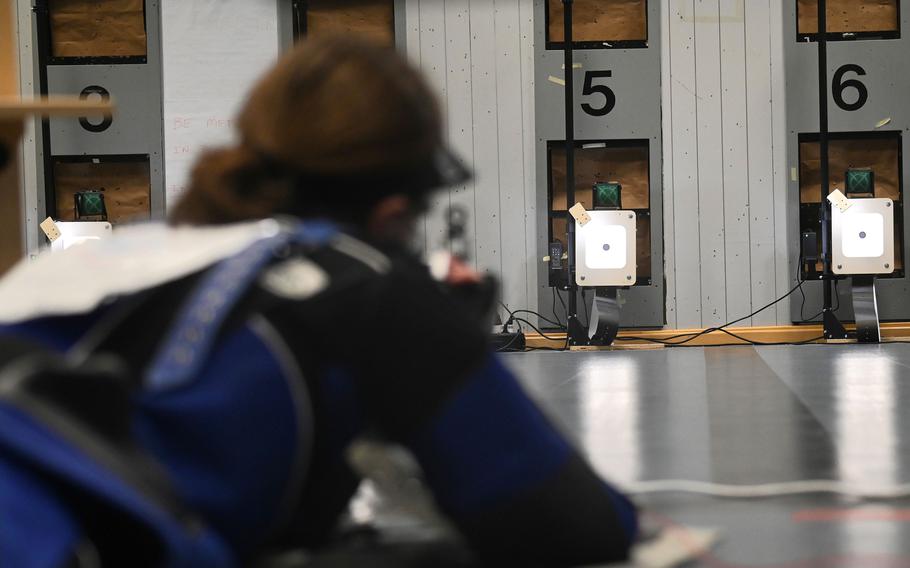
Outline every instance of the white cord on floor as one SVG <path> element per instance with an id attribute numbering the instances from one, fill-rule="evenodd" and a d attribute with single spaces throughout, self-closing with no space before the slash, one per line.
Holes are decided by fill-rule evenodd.
<path id="1" fill-rule="evenodd" d="M 656 480 L 632 483 L 621 487 L 624 491 L 632 495 L 639 495 L 659 493 L 689 493 L 722 498 L 749 499 L 823 493 L 840 495 L 857 499 L 872 500 L 890 500 L 910 497 L 910 484 L 873 487 L 862 487 L 831 480 L 809 480 L 753 485 L 732 485 L 686 480 Z"/>

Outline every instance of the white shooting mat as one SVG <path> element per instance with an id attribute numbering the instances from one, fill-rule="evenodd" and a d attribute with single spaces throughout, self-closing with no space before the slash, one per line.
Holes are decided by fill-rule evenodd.
<path id="1" fill-rule="evenodd" d="M 134 293 L 189 275 L 242 250 L 257 240 L 277 234 L 278 224 L 273 220 L 224 226 L 171 228 L 163 224 L 152 223 L 122 228 L 109 238 L 88 241 L 58 252 L 46 251 L 34 260 L 24 259 L 0 280 L 0 325 L 49 316 L 62 316 L 86 313 L 119 296 Z"/>
<path id="2" fill-rule="evenodd" d="M 174 0 L 162 2 L 164 135 L 166 199 L 167 207 L 172 207 L 187 188 L 191 169 L 200 152 L 207 147 L 224 145 L 235 139 L 234 119 L 248 92 L 257 79 L 273 64 L 279 54 L 278 3 L 274 0 Z"/>

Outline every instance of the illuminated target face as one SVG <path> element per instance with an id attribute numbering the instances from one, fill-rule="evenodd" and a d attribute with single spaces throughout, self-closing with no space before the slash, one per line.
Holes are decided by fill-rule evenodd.
<path id="1" fill-rule="evenodd" d="M 576 223 L 576 282 L 579 286 L 588 287 L 613 286 L 625 287 L 634 285 L 637 277 L 636 254 L 636 215 L 633 211 L 610 210 L 597 210 L 586 212 L 590 219 L 586 224 Z"/>
<path id="2" fill-rule="evenodd" d="M 881 257 L 884 253 L 884 219 L 882 215 L 873 213 L 856 213 L 845 215 L 843 220 L 842 235 L 842 246 L 844 256 L 850 258 L 870 258 Z"/>
<path id="3" fill-rule="evenodd" d="M 610 226 L 598 226 L 595 231 L 588 231 L 586 235 L 585 265 L 593 269 L 619 269 L 624 267 L 628 264 L 627 249 L 627 231 L 624 226 L 612 225 Z"/>
<path id="4" fill-rule="evenodd" d="M 832 209 L 833 268 L 834 274 L 852 275 L 873 274 L 889 274 L 895 271 L 894 204 L 892 200 L 885 198 L 849 199 L 849 207 L 843 212 L 837 206 Z"/>

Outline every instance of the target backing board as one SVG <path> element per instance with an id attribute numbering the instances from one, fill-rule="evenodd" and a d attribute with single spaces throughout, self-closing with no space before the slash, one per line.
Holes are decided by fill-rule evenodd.
<path id="1" fill-rule="evenodd" d="M 575 0 L 573 17 L 575 128 L 575 200 L 591 209 L 594 184 L 615 182 L 622 186 L 621 208 L 636 213 L 636 279 L 621 293 L 623 304 L 621 326 L 662 326 L 665 322 L 662 204 L 660 3 L 655 0 L 643 0 L 631 10 L 629 1 L 608 0 Z M 560 242 L 565 248 L 567 209 L 573 205 L 566 202 L 565 97 L 562 0 L 535 0 L 536 161 L 538 186 L 538 248 L 541 257 L 550 253 L 549 243 Z M 562 286 L 569 280 L 567 270 L 551 271 L 546 263 L 539 264 L 539 305 L 549 305 L 552 285 Z"/>
<path id="2" fill-rule="evenodd" d="M 61 220 L 72 220 L 77 215 L 73 197 L 83 190 L 97 191 L 104 195 L 109 220 L 114 223 L 163 217 L 165 211 L 163 162 L 161 24 L 159 0 L 137 0 L 113 5 L 95 2 L 61 2 L 36 1 L 38 60 L 48 94 L 78 97 L 87 100 L 112 100 L 116 105 L 114 114 L 68 118 L 50 118 L 44 133 L 45 208 L 47 214 Z"/>
<path id="3" fill-rule="evenodd" d="M 886 320 L 910 319 L 910 287 L 905 266 L 904 245 L 910 237 L 905 217 L 903 196 L 910 165 L 904 147 L 910 126 L 910 105 L 906 102 L 910 89 L 909 28 L 910 0 L 827 0 L 828 39 L 827 98 L 829 118 L 830 191 L 844 190 L 848 169 L 871 169 L 874 174 L 874 192 L 870 197 L 891 199 L 894 204 L 894 265 L 892 274 L 883 275 L 877 280 L 876 289 L 881 319 Z M 806 0 L 786 0 L 784 4 L 784 53 L 786 59 L 788 190 L 788 229 L 791 273 L 795 279 L 798 269 L 805 278 L 809 273 L 801 268 L 800 238 L 804 231 L 816 231 L 821 246 L 819 211 L 821 199 L 819 137 L 819 104 L 817 3 Z M 804 306 L 801 300 L 791 302 L 791 316 L 794 323 L 821 311 L 822 284 L 810 281 L 803 287 L 807 298 Z M 849 284 L 841 281 L 835 301 L 840 319 L 853 320 Z"/>

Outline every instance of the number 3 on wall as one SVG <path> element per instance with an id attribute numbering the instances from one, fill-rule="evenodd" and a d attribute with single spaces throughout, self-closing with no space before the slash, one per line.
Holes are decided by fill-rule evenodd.
<path id="1" fill-rule="evenodd" d="M 833 78 L 832 87 L 833 96 L 837 106 L 846 111 L 856 111 L 862 108 L 868 100 L 869 95 L 867 87 L 858 79 L 843 80 L 845 74 L 849 72 L 855 73 L 859 76 L 865 76 L 866 72 L 861 66 L 854 64 L 848 64 L 839 68 L 836 72 Z M 858 96 L 856 101 L 852 103 L 847 103 L 844 99 L 844 91 L 849 88 L 856 90 Z"/>
<path id="2" fill-rule="evenodd" d="M 600 107 L 595 107 L 587 103 L 582 104 L 581 107 L 587 114 L 598 117 L 607 115 L 613 110 L 616 104 L 616 97 L 614 92 L 608 87 L 604 85 L 593 85 L 594 79 L 612 77 L 612 72 L 608 70 L 604 71 L 588 71 L 585 75 L 585 80 L 582 93 L 585 96 L 600 94 L 605 98 L 604 105 Z"/>
<path id="3" fill-rule="evenodd" d="M 94 124 L 89 121 L 88 117 L 79 117 L 79 124 L 86 130 L 90 132 L 97 133 L 103 132 L 109 128 L 113 121 L 112 114 L 104 113 L 101 122 Z M 101 86 L 93 85 L 83 89 L 79 96 L 80 100 L 86 101 L 92 95 L 99 95 L 102 102 L 108 102 L 111 98 L 108 90 Z"/>

